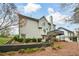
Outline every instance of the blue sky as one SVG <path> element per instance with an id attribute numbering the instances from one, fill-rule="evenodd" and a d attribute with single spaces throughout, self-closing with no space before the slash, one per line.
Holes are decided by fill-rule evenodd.
<path id="1" fill-rule="evenodd" d="M 48 15 L 48 10 L 46 9 L 50 8 L 48 7 L 53 8 L 57 11 L 62 12 L 60 9 L 60 8 L 59 4 L 53 3 L 54 4 L 50 3 L 37 3 L 40 4 L 42 8 L 36 12 L 30 13 L 31 14 L 25 13 L 22 12 L 22 14 L 29 16 L 31 15 L 35 18 L 39 18 L 43 16 Z M 20 10 L 21 11 L 24 7 L 25 5 L 26 7 L 27 3 L 20 3 L 16 4 L 18 8 L 18 10 Z M 21 12 L 20 11 L 20 13 L 21 13 Z M 36 14 L 36 15 L 35 16 L 35 14 Z"/>
<path id="2" fill-rule="evenodd" d="M 71 8 L 67 10 L 63 10 L 60 5 L 61 4 L 55 3 L 38 3 L 36 4 L 32 3 L 34 4 L 30 3 L 26 4 L 28 3 L 16 3 L 17 8 L 19 12 L 20 13 L 24 15 L 28 16 L 39 19 L 40 18 L 43 16 L 47 17 L 48 21 L 50 21 L 50 19 L 49 19 L 52 14 L 53 18 L 54 24 L 56 24 L 57 27 L 63 27 L 68 29 L 73 30 L 77 27 L 78 27 L 78 26 L 65 22 L 64 18 L 66 17 L 70 17 L 72 14 L 70 11 L 73 9 Z"/>

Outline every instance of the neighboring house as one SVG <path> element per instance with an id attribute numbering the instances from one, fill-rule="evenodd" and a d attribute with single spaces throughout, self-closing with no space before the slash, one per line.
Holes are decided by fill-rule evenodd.
<path id="1" fill-rule="evenodd" d="M 79 42 L 79 30 L 75 30 L 74 33 L 75 33 L 76 41 Z"/>
<path id="2" fill-rule="evenodd" d="M 57 29 L 64 32 L 64 35 L 57 36 L 58 39 L 63 40 L 70 42 L 74 41 L 73 40 L 74 34 L 74 32 L 62 27 L 60 27 Z"/>
<path id="3" fill-rule="evenodd" d="M 25 35 L 27 39 L 28 38 L 42 38 L 42 35 L 47 35 L 47 31 L 48 33 L 51 29 L 51 22 L 50 24 L 44 16 L 39 19 L 37 19 L 29 17 L 19 14 L 18 13 L 20 22 L 19 31 L 19 32 L 21 35 Z M 55 25 L 53 25 L 54 27 L 55 29 Z"/>

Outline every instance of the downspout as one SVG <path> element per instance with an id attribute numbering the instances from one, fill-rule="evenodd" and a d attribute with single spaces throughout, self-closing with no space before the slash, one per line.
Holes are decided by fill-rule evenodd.
<path id="1" fill-rule="evenodd" d="M 51 31 L 55 30 L 54 29 L 53 24 L 53 18 L 54 17 L 50 16 L 51 26 Z"/>
<path id="2" fill-rule="evenodd" d="M 21 37 L 20 28 L 20 15 L 19 17 L 19 21 L 18 19 L 19 23 L 19 27 L 18 25 L 19 29 L 19 37 Z"/>

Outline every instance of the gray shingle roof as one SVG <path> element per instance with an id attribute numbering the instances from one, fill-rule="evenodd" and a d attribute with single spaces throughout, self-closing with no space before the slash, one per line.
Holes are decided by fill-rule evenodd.
<path id="1" fill-rule="evenodd" d="M 17 14 L 20 16 L 30 19 L 30 20 L 39 21 L 39 19 L 34 18 L 27 16 L 21 14 Z"/>
<path id="2" fill-rule="evenodd" d="M 62 27 L 57 28 L 59 29 L 63 29 L 72 33 L 74 33 L 74 32 Z"/>

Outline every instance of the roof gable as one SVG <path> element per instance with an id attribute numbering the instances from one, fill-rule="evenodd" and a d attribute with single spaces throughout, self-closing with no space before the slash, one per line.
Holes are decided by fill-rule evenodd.
<path id="1" fill-rule="evenodd" d="M 39 19 L 34 18 L 23 15 L 18 13 L 19 16 L 22 17 L 27 18 L 31 20 L 39 22 L 40 19 L 41 21 L 43 17 L 47 22 L 50 26 L 51 25 L 50 21 L 49 23 L 45 16 L 43 16 Z M 57 26 L 55 24 L 52 25 Z"/>
<path id="2" fill-rule="evenodd" d="M 50 21 L 49 23 L 45 16 L 43 16 L 38 20 L 42 20 L 43 17 L 49 25 L 51 25 Z"/>
<path id="3" fill-rule="evenodd" d="M 62 27 L 57 28 L 59 29 L 63 29 L 69 32 L 74 33 L 74 32 Z"/>

